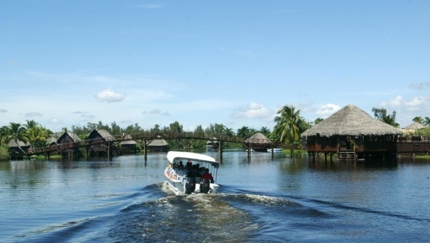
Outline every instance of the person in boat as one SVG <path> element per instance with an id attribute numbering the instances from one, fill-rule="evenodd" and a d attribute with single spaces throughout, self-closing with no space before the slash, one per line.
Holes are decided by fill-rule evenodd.
<path id="1" fill-rule="evenodd" d="M 199 164 L 195 164 L 194 166 L 193 164 L 193 171 L 196 181 L 196 183 L 199 183 L 201 178 L 201 175 L 199 171 L 200 170 L 200 166 Z"/>
<path id="2" fill-rule="evenodd" d="M 211 183 L 215 183 L 214 182 L 213 176 L 209 173 L 209 169 L 207 168 L 206 167 L 205 172 L 201 177 L 202 181 L 204 179 L 209 179 Z"/>

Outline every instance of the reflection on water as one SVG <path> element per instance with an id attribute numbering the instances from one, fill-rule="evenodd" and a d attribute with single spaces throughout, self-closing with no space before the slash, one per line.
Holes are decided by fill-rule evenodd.
<path id="1" fill-rule="evenodd" d="M 425 242 L 430 236 L 428 229 L 430 225 L 430 164 L 426 161 L 404 161 L 394 164 L 377 164 L 358 162 L 308 162 L 307 157 L 291 159 L 280 154 L 253 153 L 249 161 L 246 152 L 225 152 L 218 176 L 218 182 L 221 186 L 219 193 L 214 195 L 175 196 L 165 187 L 163 171 L 166 165 L 165 154 L 150 154 L 146 162 L 142 156 L 124 156 L 106 160 L 102 158 L 89 161 L 60 160 L 56 161 L 16 161 L 0 162 L 0 209 L 2 229 L 0 238 L 8 242 L 254 242 L 405 242 Z M 216 158 L 218 153 L 207 153 Z"/>

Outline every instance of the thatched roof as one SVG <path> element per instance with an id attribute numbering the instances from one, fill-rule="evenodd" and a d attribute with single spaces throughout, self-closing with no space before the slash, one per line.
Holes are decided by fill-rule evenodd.
<path id="1" fill-rule="evenodd" d="M 74 133 L 70 132 L 66 132 L 64 133 L 57 139 L 57 143 L 61 141 L 63 137 L 67 134 L 71 139 L 72 137 L 73 142 L 81 142 L 81 139 Z"/>
<path id="2" fill-rule="evenodd" d="M 257 133 L 244 141 L 246 142 L 244 143 L 261 144 L 271 144 L 272 142 L 271 140 L 266 137 L 266 136 L 261 133 Z"/>
<path id="3" fill-rule="evenodd" d="M 414 122 L 403 129 L 408 130 L 416 130 L 421 129 L 426 127 L 420 123 L 416 122 Z"/>
<path id="4" fill-rule="evenodd" d="M 132 140 L 126 140 L 128 141 L 124 141 L 120 142 L 120 145 L 135 145 L 138 143 L 136 141 Z"/>
<path id="5" fill-rule="evenodd" d="M 354 105 L 348 105 L 343 108 L 324 120 L 315 125 L 301 134 L 302 137 L 313 136 L 318 136 L 329 137 L 337 135 L 341 135 L 348 136 L 346 135 L 356 136 L 365 135 L 363 136 L 372 135 L 398 135 L 402 134 L 401 130 L 375 119 L 365 112 Z"/>
<path id="6" fill-rule="evenodd" d="M 155 139 L 147 145 L 150 147 L 151 146 L 166 146 L 169 144 L 163 139 Z"/>
<path id="7" fill-rule="evenodd" d="M 50 136 L 47 140 L 47 144 L 52 145 L 53 144 L 57 144 L 57 139 L 56 138 L 51 136 L 51 138 Z"/>
<path id="8" fill-rule="evenodd" d="M 97 132 L 100 136 L 101 137 L 106 141 L 111 141 L 115 140 L 114 138 L 107 130 L 101 129 L 100 130 L 94 129 L 90 134 L 94 132 Z"/>
<path id="9" fill-rule="evenodd" d="M 17 140 L 18 142 L 18 145 L 17 143 L 15 140 L 11 139 L 13 140 L 10 140 L 9 145 L 9 147 L 18 147 L 18 146 L 19 143 L 19 147 L 24 147 L 29 146 L 29 143 L 19 140 Z"/>

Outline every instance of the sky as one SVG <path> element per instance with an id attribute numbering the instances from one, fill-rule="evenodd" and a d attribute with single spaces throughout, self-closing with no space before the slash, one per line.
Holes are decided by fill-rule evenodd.
<path id="1" fill-rule="evenodd" d="M 407 0 L 295 1 L 276 0 L 268 1 L 181 1 L 89 0 L 85 1 L 65 0 L 2 0 L 0 6 L 0 126 L 32 120 L 57 133 L 64 127 L 85 126 L 90 123 L 116 124 L 123 128 L 136 124 L 147 130 L 157 125 L 163 127 L 177 121 L 189 132 L 201 125 L 222 124 L 235 131 L 244 126 L 258 130 L 264 126 L 272 131 L 277 111 L 286 105 L 293 105 L 308 122 L 327 117 L 348 104 L 353 104 L 373 116 L 372 108 L 386 108 L 389 114 L 396 110 L 396 121 L 403 127 L 410 125 L 415 116 L 430 117 L 430 1 Z"/>

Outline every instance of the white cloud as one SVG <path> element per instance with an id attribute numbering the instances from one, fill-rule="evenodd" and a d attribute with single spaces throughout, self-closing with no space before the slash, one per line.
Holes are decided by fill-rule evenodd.
<path id="1" fill-rule="evenodd" d="M 327 118 L 328 117 L 334 113 L 341 109 L 341 107 L 337 105 L 333 104 L 327 104 L 322 106 L 315 112 L 315 113 L 323 118 Z"/>
<path id="2" fill-rule="evenodd" d="M 49 122 L 49 123 L 54 124 L 59 124 L 60 122 L 61 121 L 57 118 L 52 118 Z"/>
<path id="3" fill-rule="evenodd" d="M 405 99 L 401 96 L 397 96 L 393 99 L 388 101 L 383 101 L 378 104 L 385 108 L 391 109 L 395 111 L 397 115 L 396 118 L 401 125 L 405 126 L 411 123 L 413 118 L 417 116 L 421 116 L 423 117 L 427 116 L 430 112 L 430 96 L 419 96 L 413 97 L 409 99 Z"/>
<path id="4" fill-rule="evenodd" d="M 407 106 L 419 106 L 426 105 L 428 102 L 429 98 L 428 97 L 418 96 L 420 97 L 415 97 L 411 99 L 404 101 L 404 104 Z"/>
<path id="5" fill-rule="evenodd" d="M 160 114 L 161 112 L 161 110 L 159 109 L 154 109 L 148 112 L 150 114 Z"/>
<path id="6" fill-rule="evenodd" d="M 25 113 L 20 113 L 22 114 L 26 117 L 35 117 L 42 116 L 42 114 L 37 112 L 29 112 Z"/>
<path id="7" fill-rule="evenodd" d="M 242 107 L 235 110 L 231 115 L 231 117 L 236 118 L 241 118 L 260 119 L 273 119 L 274 115 L 274 112 L 266 108 L 262 105 L 255 102 L 251 102 L 247 107 Z"/>
<path id="8" fill-rule="evenodd" d="M 429 106 L 430 96 L 424 97 L 426 96 L 419 96 L 411 98 L 406 100 L 401 96 L 396 96 L 393 100 L 380 102 L 379 105 L 383 107 L 393 108 L 397 108 L 411 110 L 415 110 L 423 108 Z"/>
<path id="9" fill-rule="evenodd" d="M 393 100 L 387 101 L 383 101 L 379 103 L 380 106 L 385 107 L 392 107 L 390 108 L 400 107 L 402 104 L 402 100 L 403 100 L 402 96 L 396 96 Z"/>
<path id="10" fill-rule="evenodd" d="M 94 97 L 100 101 L 105 102 L 119 102 L 123 100 L 126 96 L 126 95 L 122 93 L 118 93 L 113 91 L 109 89 L 106 89 L 97 94 L 97 95 Z"/>

